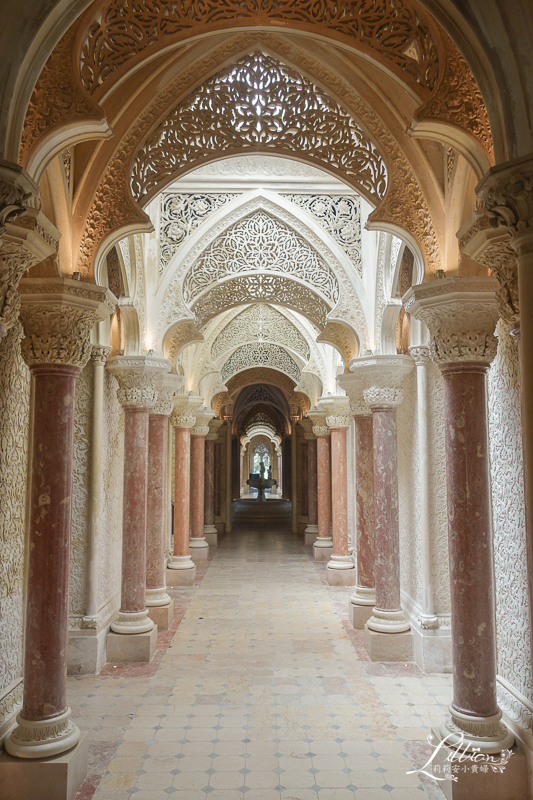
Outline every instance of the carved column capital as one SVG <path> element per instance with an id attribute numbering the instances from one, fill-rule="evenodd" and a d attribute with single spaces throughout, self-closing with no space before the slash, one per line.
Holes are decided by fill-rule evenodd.
<path id="1" fill-rule="evenodd" d="M 396 408 L 403 402 L 404 392 L 401 386 L 405 377 L 414 368 L 414 361 L 412 357 L 407 355 L 392 355 L 377 355 L 355 358 L 350 361 L 350 371 L 360 379 L 363 387 L 363 400 L 368 407 L 374 410 L 380 408 Z"/>
<path id="2" fill-rule="evenodd" d="M 39 279 L 27 278 L 20 281 L 21 311 L 20 317 L 24 328 L 25 336 L 21 343 L 22 356 L 30 368 L 42 364 L 61 364 L 83 368 L 90 358 L 92 347 L 89 340 L 91 330 L 97 322 L 110 316 L 114 309 L 113 295 L 106 288 L 80 282 L 65 278 L 51 278 Z"/>
<path id="3" fill-rule="evenodd" d="M 474 362 L 488 366 L 496 355 L 497 341 L 494 332 L 498 317 L 498 309 L 496 300 L 497 282 L 495 278 L 451 278 L 424 284 L 410 288 L 403 299 L 406 310 L 425 323 L 431 333 L 430 351 L 433 361 L 440 367 L 451 364 Z"/>
<path id="4" fill-rule="evenodd" d="M 477 188 L 477 193 L 490 220 L 494 227 L 502 226 L 508 230 L 511 238 L 511 244 L 517 255 L 533 252 L 533 158 L 527 156 L 511 162 L 491 168 Z"/>
<path id="5" fill-rule="evenodd" d="M 172 414 L 174 406 L 174 394 L 183 386 L 184 380 L 184 376 L 173 373 L 166 373 L 163 377 L 158 392 L 158 397 L 150 414 L 156 415 L 169 416 Z"/>
<path id="6" fill-rule="evenodd" d="M 431 359 L 430 350 L 429 345 L 417 345 L 409 348 L 409 353 L 415 361 L 416 366 L 423 366 L 429 363 Z"/>
<path id="7" fill-rule="evenodd" d="M 119 385 L 117 395 L 119 402 L 126 407 L 136 406 L 140 407 L 153 408 L 158 398 L 158 392 L 161 385 L 163 376 L 169 371 L 171 365 L 168 359 L 159 358 L 148 356 L 115 356 L 107 361 L 107 370 L 117 378 Z"/>
<path id="8" fill-rule="evenodd" d="M 203 398 L 191 395 L 179 395 L 174 397 L 174 404 L 173 411 L 170 417 L 170 422 L 174 428 L 186 428 L 191 429 L 195 426 L 196 416 L 195 412 Z"/>
<path id="9" fill-rule="evenodd" d="M 100 364 L 105 364 L 108 358 L 112 348 L 104 345 L 96 344 L 97 345 L 92 345 L 91 349 L 90 358 L 93 363 Z"/>
<path id="10" fill-rule="evenodd" d="M 39 188 L 26 172 L 19 165 L 0 160 L 0 238 L 5 232 L 5 225 L 9 222 L 13 222 L 27 211 L 29 200 L 39 195 Z"/>
<path id="11" fill-rule="evenodd" d="M 304 440 L 313 440 L 316 438 L 312 431 L 313 425 L 312 420 L 306 417 L 306 418 L 301 419 L 299 423 L 302 428 L 304 432 Z"/>
<path id="12" fill-rule="evenodd" d="M 337 381 L 345 391 L 349 400 L 350 411 L 353 417 L 366 417 L 371 416 L 371 411 L 364 401 L 363 392 L 364 386 L 361 377 L 351 372 L 337 377 Z"/>
<path id="13" fill-rule="evenodd" d="M 191 431 L 191 435 L 207 436 L 209 433 L 209 423 L 215 414 L 213 410 L 205 406 L 201 406 L 195 409 L 195 423 Z"/>
<path id="14" fill-rule="evenodd" d="M 20 297 L 17 290 L 23 274 L 29 269 L 55 253 L 60 236 L 59 232 L 39 210 L 30 208 L 23 217 L 19 218 L 15 222 L 6 222 L 3 226 L 3 237 L 0 250 L 0 338 L 12 327 L 19 315 L 20 309 Z"/>
<path id="15" fill-rule="evenodd" d="M 312 421 L 312 431 L 315 436 L 330 436 L 330 430 L 326 423 L 326 413 L 324 410 L 314 407 L 308 412 L 307 417 Z"/>

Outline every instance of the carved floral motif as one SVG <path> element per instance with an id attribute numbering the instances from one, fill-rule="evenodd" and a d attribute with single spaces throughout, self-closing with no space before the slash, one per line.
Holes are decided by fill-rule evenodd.
<path id="1" fill-rule="evenodd" d="M 245 344 L 233 352 L 221 369 L 222 381 L 227 382 L 234 374 L 250 367 L 263 366 L 279 370 L 290 376 L 298 384 L 301 372 L 297 364 L 285 349 L 279 345 L 261 342 Z"/>

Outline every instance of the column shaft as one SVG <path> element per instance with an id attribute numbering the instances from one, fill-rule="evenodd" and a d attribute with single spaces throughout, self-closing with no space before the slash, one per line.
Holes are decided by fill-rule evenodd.
<path id="1" fill-rule="evenodd" d="M 215 519 L 221 516 L 221 465 L 222 457 L 221 449 L 222 445 L 218 442 L 215 442 L 215 448 L 214 455 L 215 453 L 214 474 L 214 507 Z"/>
<path id="2" fill-rule="evenodd" d="M 26 606 L 23 707 L 18 719 L 19 725 L 42 722 L 52 734 L 40 741 L 38 724 L 34 726 L 35 744 L 26 735 L 19 740 L 18 734 L 27 733 L 23 728 L 17 728 L 5 744 L 10 754 L 26 757 L 47 756 L 67 750 L 78 741 L 81 732 L 69 719 L 70 711 L 66 702 L 67 650 L 69 610 L 70 543 L 72 505 L 75 380 L 81 369 L 71 365 L 47 364 L 31 366 L 34 382 L 33 451 L 32 455 L 27 602 Z M 29 750 L 33 744 L 37 752 Z"/>
<path id="3" fill-rule="evenodd" d="M 168 416 L 159 414 L 149 414 L 148 475 L 146 555 L 146 600 L 147 606 L 162 606 L 170 603 L 170 597 L 166 592 L 165 569 L 165 524 L 166 516 L 165 511 L 168 421 Z"/>
<path id="4" fill-rule="evenodd" d="M 317 515 L 318 529 L 318 535 L 313 547 L 315 560 L 327 560 L 332 551 L 333 544 L 331 534 L 331 476 L 330 453 L 330 433 L 323 435 L 317 434 L 317 485 L 318 507 Z"/>
<path id="5" fill-rule="evenodd" d="M 355 468 L 357 559 L 357 578 L 356 582 L 357 590 L 362 589 L 361 598 L 375 596 L 374 527 L 374 495 L 373 452 L 373 421 L 371 416 L 354 416 L 355 434 L 356 462 Z"/>
<path id="6" fill-rule="evenodd" d="M 226 460 L 226 515 L 225 528 L 226 532 L 231 532 L 232 527 L 231 524 L 232 496 L 232 443 L 231 420 L 227 421 Z"/>
<path id="7" fill-rule="evenodd" d="M 204 532 L 217 532 L 214 526 L 215 522 L 215 442 L 211 439 L 206 439 L 205 444 L 205 475 L 204 479 L 205 483 L 204 496 Z"/>
<path id="8" fill-rule="evenodd" d="M 355 578 L 354 562 L 348 552 L 347 457 L 347 427 L 341 427 L 337 428 L 331 427 L 331 491 L 333 552 L 327 566 L 327 577 L 329 585 L 353 585 Z"/>
<path id="9" fill-rule="evenodd" d="M 409 630 L 409 625 L 402 614 L 400 596 L 399 533 L 399 521 L 397 456 L 396 408 L 387 408 L 373 407 L 374 502 L 376 603 L 373 614 L 366 625 L 373 631 L 395 633 Z"/>
<path id="10" fill-rule="evenodd" d="M 88 617 L 96 617 L 99 609 L 99 585 L 98 543 L 100 524 L 102 471 L 101 465 L 102 451 L 102 437 L 105 359 L 110 352 L 110 348 L 93 348 L 93 395 L 91 437 L 90 501 L 88 526 L 87 613 Z"/>
<path id="11" fill-rule="evenodd" d="M 494 615 L 494 595 L 490 505 L 489 461 L 486 407 L 486 365 L 459 364 L 442 367 L 445 389 L 447 478 L 452 626 L 454 689 L 452 711 L 473 715 L 490 716 L 498 712 L 496 697 L 496 661 Z"/>
<path id="12" fill-rule="evenodd" d="M 297 437 L 296 422 L 298 421 L 294 418 L 291 422 L 292 427 L 291 430 L 291 493 L 292 515 L 292 524 L 291 529 L 294 534 L 298 531 L 298 496 L 297 488 L 298 484 L 297 461 Z"/>
<path id="13" fill-rule="evenodd" d="M 175 427 L 175 481 L 174 504 L 174 556 L 182 558 L 186 557 L 189 561 L 190 498 L 190 466 L 191 444 L 190 428 Z"/>
<path id="14" fill-rule="evenodd" d="M 317 443 L 316 438 L 308 440 L 308 526 L 317 526 L 318 522 L 317 486 Z"/>

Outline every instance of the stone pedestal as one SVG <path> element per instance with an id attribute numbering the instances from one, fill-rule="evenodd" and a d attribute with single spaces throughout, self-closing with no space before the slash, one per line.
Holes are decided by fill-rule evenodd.
<path id="1" fill-rule="evenodd" d="M 427 772 L 432 771 L 446 800 L 487 800 L 487 798 L 497 798 L 497 800 L 523 800 L 528 797 L 528 775 L 526 755 L 516 745 L 512 748 L 509 760 L 502 769 L 502 772 L 494 771 L 490 768 L 487 772 L 481 771 L 480 767 L 483 762 L 473 762 L 467 761 L 460 763 L 456 760 L 450 759 L 457 759 L 457 751 L 442 744 L 442 737 L 439 730 L 433 730 L 433 745 L 439 748 Z M 461 767 L 455 773 L 457 780 L 443 779 L 443 775 L 450 774 L 450 769 L 454 766 Z M 473 772 L 472 763 L 477 767 Z M 498 756 L 494 757 L 499 760 Z"/>
<path id="2" fill-rule="evenodd" d="M 175 475 L 174 504 L 174 545 L 173 552 L 167 565 L 167 572 L 166 581 L 168 586 L 193 585 L 196 577 L 196 568 L 190 556 L 189 547 L 190 495 L 190 452 L 191 438 L 190 433 L 195 421 L 194 411 L 199 402 L 198 398 L 186 396 L 179 396 L 174 399 L 174 412 L 169 419 L 175 430 Z"/>
<path id="3" fill-rule="evenodd" d="M 444 377 L 448 517 L 454 693 L 450 709 L 451 717 L 441 725 L 441 734 L 448 744 L 470 749 L 478 748 L 481 753 L 496 753 L 513 745 L 514 737 L 502 721 L 496 698 L 496 656 L 493 559 L 486 383 L 486 374 L 497 349 L 497 341 L 493 334 L 498 315 L 495 293 L 497 281 L 490 278 L 449 278 L 435 283 L 412 287 L 404 297 L 405 307 L 428 326 L 431 335 L 430 350 Z"/>
<path id="4" fill-rule="evenodd" d="M 406 631 L 399 633 L 383 633 L 371 629 L 368 624 L 364 624 L 365 642 L 365 646 L 371 661 L 384 662 L 408 662 L 413 660 L 413 637 L 411 631 Z"/>
<path id="5" fill-rule="evenodd" d="M 157 643 L 157 626 L 150 620 L 152 627 L 149 631 L 142 633 L 126 635 L 119 633 L 110 632 L 107 637 L 107 659 L 108 663 L 119 663 L 150 662 L 155 654 Z"/>
<path id="6" fill-rule="evenodd" d="M 313 429 L 317 442 L 317 520 L 318 534 L 313 546 L 313 552 L 315 560 L 328 561 L 333 551 L 333 541 L 331 531 L 331 474 L 330 451 L 330 431 L 325 421 L 326 413 L 317 409 L 309 412 L 308 417 L 313 421 Z"/>
<path id="7" fill-rule="evenodd" d="M 372 412 L 374 523 L 375 580 L 376 602 L 371 615 L 365 624 L 365 640 L 370 647 L 369 654 L 372 660 L 396 661 L 405 659 L 408 650 L 412 660 L 412 636 L 398 638 L 399 634 L 406 633 L 410 626 L 401 609 L 400 590 L 399 529 L 396 417 L 396 409 L 403 399 L 403 390 L 400 386 L 405 376 L 415 366 L 411 356 L 370 356 L 353 359 L 350 363 L 350 368 L 362 381 L 364 403 Z"/>
<path id="8" fill-rule="evenodd" d="M 149 416 L 158 398 L 158 392 L 164 375 L 170 368 L 169 360 L 143 356 L 133 357 L 117 356 L 108 360 L 107 368 L 119 381 L 118 398 L 124 408 L 124 475 L 121 602 L 117 619 L 111 625 L 111 632 L 126 636 L 141 635 L 152 630 L 155 623 L 149 618 L 146 603 L 147 552 L 146 547 L 149 451 L 148 446 Z M 161 447 L 162 425 L 156 421 L 153 432 L 155 436 L 153 451 L 158 468 L 164 470 L 161 460 Z M 152 497 L 151 513 L 157 514 L 156 539 L 161 535 L 162 522 L 159 508 L 161 501 L 157 502 L 158 486 Z M 131 652 L 133 660 L 137 660 L 135 644 L 124 643 L 123 653 Z M 152 600 L 156 602 L 158 597 L 166 603 L 165 592 L 159 588 Z M 156 550 L 162 545 L 159 541 L 154 546 Z M 108 659 L 111 646 L 108 638 Z"/>
<path id="9" fill-rule="evenodd" d="M 75 396 L 76 378 L 89 359 L 90 353 L 89 334 L 96 322 L 112 313 L 113 297 L 102 287 L 86 285 L 80 294 L 78 282 L 67 279 L 51 278 L 47 279 L 26 279 L 20 282 L 21 317 L 26 337 L 21 342 L 22 356 L 33 374 L 34 404 L 31 436 L 32 450 L 29 501 L 28 579 L 26 597 L 25 622 L 23 704 L 15 726 L 5 741 L 5 749 L 12 756 L 26 760 L 36 759 L 41 762 L 32 767 L 32 775 L 39 769 L 44 781 L 53 781 L 46 759 L 74 748 L 73 756 L 79 765 L 78 778 L 86 763 L 79 743 L 80 731 L 72 721 L 66 697 L 67 649 L 69 614 L 69 583 Z M 0 786 L 4 786 L 9 774 L 8 761 L 0 767 Z"/>
<path id="10" fill-rule="evenodd" d="M 148 611 L 148 616 L 158 630 L 168 630 L 174 618 L 174 600 L 169 598 L 169 602 L 159 606 L 151 605 L 147 605 Z"/>
<path id="11" fill-rule="evenodd" d="M 45 758 L 28 760 L 14 757 L 5 752 L 0 753 L 1 796 L 7 800 L 73 800 L 77 793 L 87 774 L 89 734 L 83 732 L 76 746 L 63 753 Z"/>

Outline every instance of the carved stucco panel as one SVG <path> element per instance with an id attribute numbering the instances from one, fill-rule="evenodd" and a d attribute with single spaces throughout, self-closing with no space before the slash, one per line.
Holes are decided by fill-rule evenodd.
<path id="1" fill-rule="evenodd" d="M 86 585 L 88 541 L 88 526 L 90 483 L 90 461 L 93 383 L 93 365 L 90 361 L 78 377 L 76 383 L 74 433 L 73 474 L 73 491 L 69 604 L 71 615 L 82 615 L 86 613 L 87 592 Z"/>
<path id="2" fill-rule="evenodd" d="M 0 566 L 0 696 L 21 675 L 23 648 L 23 594 L 26 490 L 28 461 L 28 440 L 30 389 L 30 374 L 20 355 L 21 324 L 17 321 L 7 334 L 0 348 L 0 498 L 0 548 L 2 555 Z"/>
<path id="3" fill-rule="evenodd" d="M 122 524 L 124 437 L 124 414 L 117 398 L 118 382 L 108 371 L 104 369 L 104 399 L 102 441 L 101 524 L 101 534 L 99 542 L 99 603 L 100 607 L 113 598 L 119 596 L 121 580 Z"/>
<path id="4" fill-rule="evenodd" d="M 496 331 L 499 341 L 497 354 L 490 368 L 488 381 L 489 431 L 491 467 L 496 590 L 496 617 L 498 673 L 524 697 L 533 703 L 533 683 L 530 656 L 531 635 L 528 617 L 528 590 L 523 473 L 523 465 L 518 358 L 517 349 L 506 324 L 500 319 Z M 522 728 L 528 718 L 531 725 L 531 717 L 516 701 L 511 705 L 508 697 L 501 696 L 503 707 Z"/>

